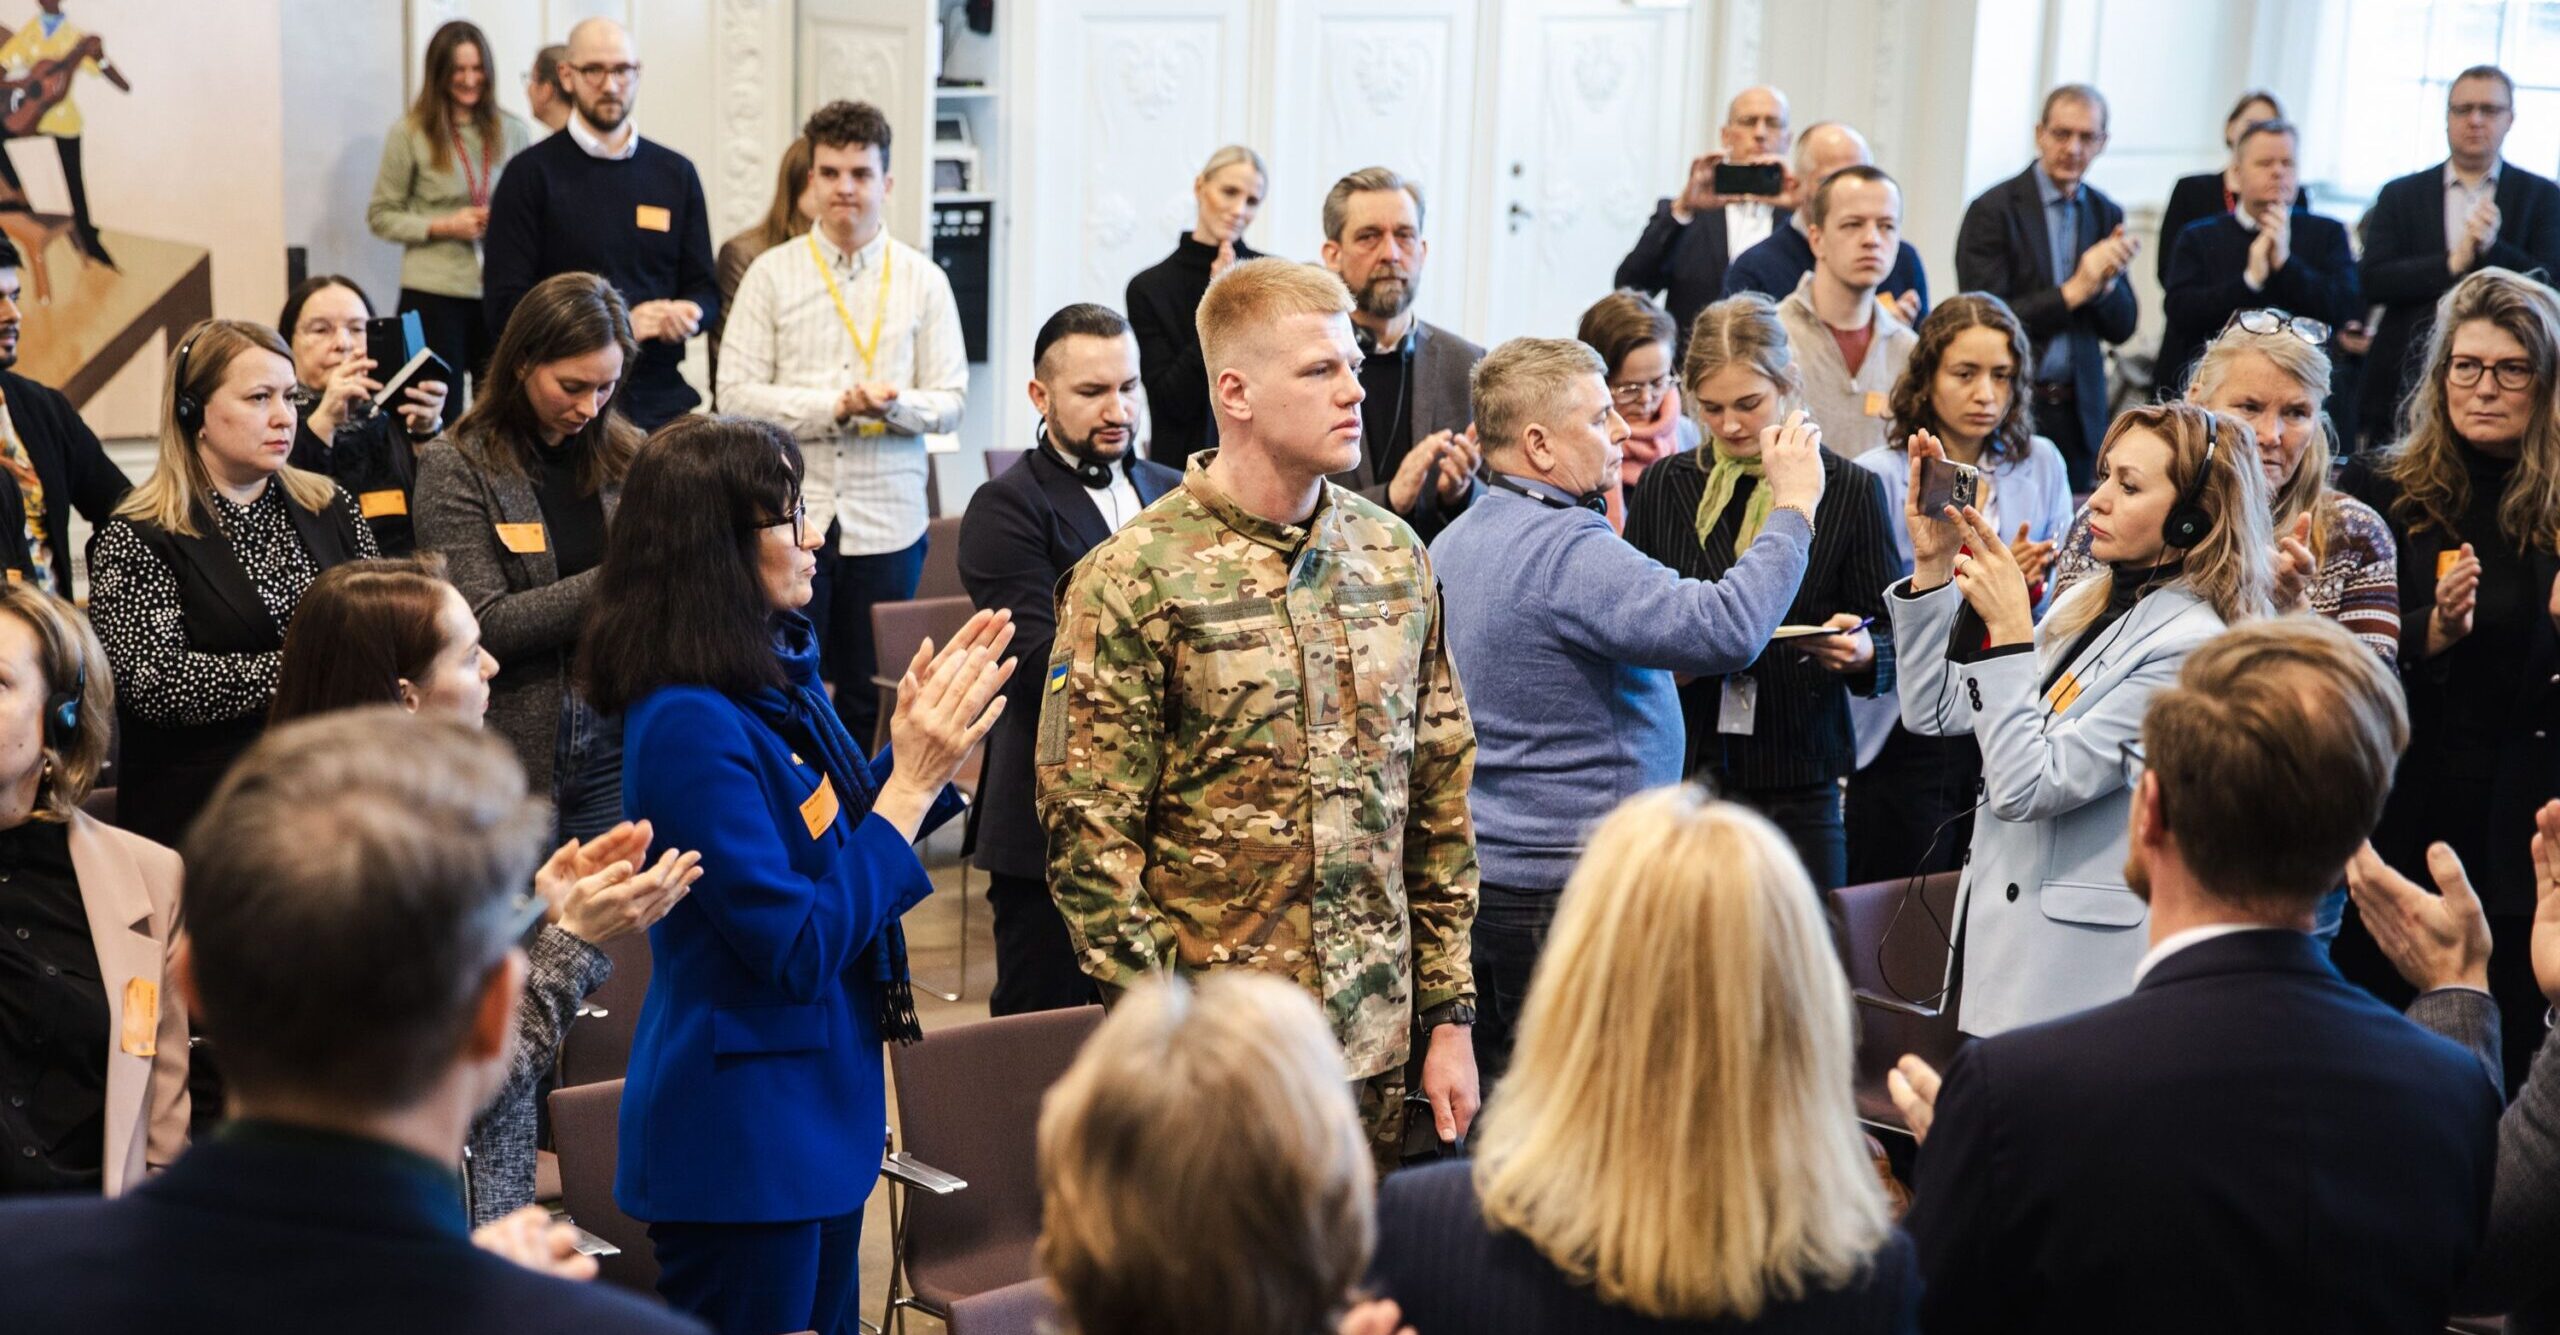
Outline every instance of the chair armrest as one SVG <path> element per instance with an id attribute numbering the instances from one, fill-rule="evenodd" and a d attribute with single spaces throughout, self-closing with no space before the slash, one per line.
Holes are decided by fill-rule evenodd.
<path id="1" fill-rule="evenodd" d="M 904 1152 L 885 1155 L 882 1165 L 882 1175 L 911 1189 L 920 1190 L 936 1195 L 950 1195 L 966 1188 L 968 1184 L 965 1180 L 935 1168 Z"/>

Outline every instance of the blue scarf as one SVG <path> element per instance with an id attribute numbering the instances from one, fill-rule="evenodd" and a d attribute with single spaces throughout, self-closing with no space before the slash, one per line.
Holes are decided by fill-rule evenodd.
<path id="1" fill-rule="evenodd" d="M 843 821 L 857 827 L 876 802 L 877 789 L 863 753 L 845 729 L 819 678 L 819 651 L 811 622 L 795 611 L 775 616 L 775 648 L 787 681 L 783 687 L 764 687 L 740 699 L 751 713 L 795 747 L 803 747 L 840 796 Z M 883 1038 L 907 1045 L 923 1038 L 912 992 L 902 924 L 892 915 L 859 960 L 882 988 L 878 1025 Z"/>

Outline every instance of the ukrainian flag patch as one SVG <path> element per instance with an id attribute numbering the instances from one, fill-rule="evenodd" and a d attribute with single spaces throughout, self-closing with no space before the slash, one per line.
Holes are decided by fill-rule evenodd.
<path id="1" fill-rule="evenodd" d="M 1069 673 L 1071 664 L 1063 663 L 1051 666 L 1046 691 L 1054 694 L 1064 689 Z"/>

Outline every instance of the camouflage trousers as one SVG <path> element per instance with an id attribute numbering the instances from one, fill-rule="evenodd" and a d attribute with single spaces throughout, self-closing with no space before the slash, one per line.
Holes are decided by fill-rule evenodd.
<path id="1" fill-rule="evenodd" d="M 1377 1175 L 1381 1179 L 1403 1164 L 1406 1116 L 1407 1069 L 1401 1064 L 1389 1070 L 1351 1083 L 1360 1122 L 1370 1147 Z"/>

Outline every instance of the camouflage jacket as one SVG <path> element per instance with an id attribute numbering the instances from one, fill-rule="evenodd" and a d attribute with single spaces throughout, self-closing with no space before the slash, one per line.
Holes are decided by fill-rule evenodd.
<path id="1" fill-rule="evenodd" d="M 1058 602 L 1058 638 L 1044 679 L 1037 753 L 1038 809 L 1047 834 L 1051 886 L 1087 972 L 1113 991 L 1155 971 L 1242 965 L 1290 976 L 1320 999 L 1356 1080 L 1403 1063 L 1415 1011 L 1473 996 L 1468 944 L 1479 880 L 1467 798 L 1476 742 L 1444 644 L 1438 593 L 1425 550 L 1404 522 L 1330 482 L 1307 526 L 1277 525 L 1238 508 L 1205 475 L 1212 451 L 1192 458 L 1183 488 L 1163 497 L 1074 567 Z"/>

